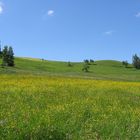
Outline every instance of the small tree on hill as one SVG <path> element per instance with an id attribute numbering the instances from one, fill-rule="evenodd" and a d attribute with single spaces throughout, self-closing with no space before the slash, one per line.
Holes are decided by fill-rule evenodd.
<path id="1" fill-rule="evenodd" d="M 70 61 L 68 63 L 68 67 L 72 67 L 72 65 Z"/>
<path id="2" fill-rule="evenodd" d="M 85 59 L 84 62 L 85 64 L 90 65 L 90 61 L 87 59 Z"/>
<path id="3" fill-rule="evenodd" d="M 7 61 L 8 65 L 9 66 L 14 66 L 14 55 L 13 48 L 10 46 L 8 50 L 8 63 Z"/>
<path id="4" fill-rule="evenodd" d="M 133 61 L 133 65 L 136 69 L 140 69 L 140 58 L 136 55 L 138 54 L 135 54 L 132 59 Z"/>
<path id="5" fill-rule="evenodd" d="M 92 59 L 90 59 L 90 63 L 94 63 L 94 60 Z"/>
<path id="6" fill-rule="evenodd" d="M 2 52 L 2 66 L 8 66 L 8 46 L 4 46 L 4 48 Z"/>
<path id="7" fill-rule="evenodd" d="M 87 72 L 89 72 L 89 68 L 90 68 L 88 64 L 85 63 L 82 69 L 82 71 Z"/>
<path id="8" fill-rule="evenodd" d="M 129 63 L 127 62 L 129 61 L 122 61 L 122 65 L 126 66 L 124 67 L 127 68 Z"/>

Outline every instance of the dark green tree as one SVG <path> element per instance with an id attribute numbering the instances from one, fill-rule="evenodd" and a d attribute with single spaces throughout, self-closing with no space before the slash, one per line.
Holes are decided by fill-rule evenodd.
<path id="1" fill-rule="evenodd" d="M 2 52 L 2 66 L 14 66 L 14 53 L 12 47 L 4 46 L 4 48 Z"/>
<path id="2" fill-rule="evenodd" d="M 7 60 L 8 66 L 14 66 L 14 55 L 13 48 L 10 46 L 8 50 L 8 62 Z"/>
<path id="3" fill-rule="evenodd" d="M 135 54 L 132 59 L 133 63 L 133 65 L 136 69 L 140 69 L 140 58 L 136 55 L 138 54 Z"/>
<path id="4" fill-rule="evenodd" d="M 127 62 L 129 61 L 122 61 L 122 65 L 126 66 L 124 67 L 127 68 L 129 63 Z"/>
<path id="5" fill-rule="evenodd" d="M 94 63 L 94 60 L 92 59 L 90 59 L 90 63 Z"/>
<path id="6" fill-rule="evenodd" d="M 87 72 L 89 72 L 89 68 L 90 68 L 88 64 L 86 62 L 83 66 L 82 71 Z"/>
<path id="7" fill-rule="evenodd" d="M 68 67 L 72 67 L 72 64 L 69 60 L 68 65 Z"/>
<path id="8" fill-rule="evenodd" d="M 4 48 L 2 52 L 2 66 L 8 66 L 8 56 L 9 58 L 8 53 L 8 46 L 4 46 Z"/>
<path id="9" fill-rule="evenodd" d="M 90 61 L 87 59 L 85 59 L 84 62 L 85 64 L 90 65 Z"/>

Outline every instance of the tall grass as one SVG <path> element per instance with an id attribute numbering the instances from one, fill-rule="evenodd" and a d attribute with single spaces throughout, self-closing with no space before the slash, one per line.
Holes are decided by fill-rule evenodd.
<path id="1" fill-rule="evenodd" d="M 40 76 L 24 75 L 20 76 L 14 75 L 9 76 L 7 75 L 1 75 L 0 78 L 1 79 L 0 86 L 0 139 L 5 140 L 65 140 L 87 140 L 96 139 L 107 140 L 111 139 L 134 140 L 140 140 L 140 83 L 130 82 L 118 82 L 98 80 L 85 80 L 72 78 L 68 78 L 45 76 Z"/>

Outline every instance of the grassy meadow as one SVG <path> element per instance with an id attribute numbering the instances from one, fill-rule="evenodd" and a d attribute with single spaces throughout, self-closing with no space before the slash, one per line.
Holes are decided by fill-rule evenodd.
<path id="1" fill-rule="evenodd" d="M 140 140 L 140 82 L 134 82 L 103 80 L 95 80 L 71 77 L 60 76 L 36 75 L 24 74 L 20 75 L 16 74 L 0 74 L 0 139 L 3 140 L 95 140 Z"/>
<path id="2" fill-rule="evenodd" d="M 0 74 L 15 74 L 19 75 L 24 74 L 43 75 L 48 75 L 66 77 L 74 77 L 90 79 L 94 79 L 122 81 L 136 81 L 140 82 L 140 70 L 137 70 L 130 65 L 129 64 L 128 68 L 125 68 L 120 61 L 107 60 L 97 61 L 96 62 L 90 65 L 90 68 L 88 73 L 83 72 L 82 70 L 84 63 L 80 62 L 75 62 L 71 63 L 72 65 L 72 67 L 68 67 L 68 62 L 52 61 L 43 60 L 43 62 L 41 59 L 25 58 L 18 58 L 18 56 L 15 60 L 15 64 L 16 64 L 14 68 L 7 67 L 3 68 L 0 67 Z M 1 64 L 1 60 L 0 62 Z"/>
<path id="3" fill-rule="evenodd" d="M 28 58 L 15 58 L 15 67 L 0 67 L 0 140 L 95 140 L 119 140 L 140 140 L 140 71 L 135 69 L 130 65 L 126 68 L 118 61 L 105 60 L 103 61 L 97 61 L 93 64 L 90 65 L 90 70 L 88 73 L 82 72 L 83 63 L 72 63 L 72 67 L 68 67 L 68 63 L 66 62 L 49 61 L 45 60 Z"/>

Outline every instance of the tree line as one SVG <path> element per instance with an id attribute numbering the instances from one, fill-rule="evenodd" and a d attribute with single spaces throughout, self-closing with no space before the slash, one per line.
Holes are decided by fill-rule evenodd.
<path id="1" fill-rule="evenodd" d="M 4 66 L 2 67 L 7 66 L 13 67 L 15 65 L 14 60 L 14 55 L 13 48 L 10 46 L 4 46 L 4 47 L 2 50 L 0 46 L 0 57 L 2 60 L 1 66 Z"/>
<path id="2" fill-rule="evenodd" d="M 136 53 L 134 56 L 133 54 L 132 60 L 132 64 L 134 68 L 139 69 L 140 69 L 140 58 Z M 129 64 L 128 61 L 122 61 L 122 65 L 123 65 L 127 68 Z"/>

